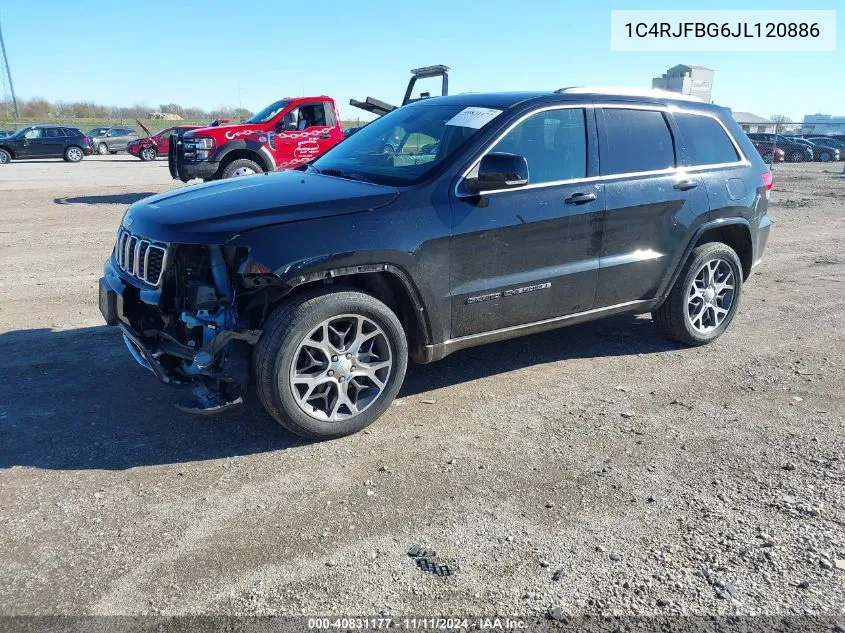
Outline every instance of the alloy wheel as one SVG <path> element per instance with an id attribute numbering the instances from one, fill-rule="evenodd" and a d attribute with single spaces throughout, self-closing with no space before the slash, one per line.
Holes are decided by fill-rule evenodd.
<path id="1" fill-rule="evenodd" d="M 381 327 L 371 319 L 358 314 L 344 314 L 326 319 L 314 328 L 299 344 L 293 358 L 288 378 L 294 398 L 301 410 L 315 419 L 326 421 L 339 421 L 358 415 L 372 405 L 385 390 L 393 363 L 392 351 L 387 336 Z"/>
<path id="2" fill-rule="evenodd" d="M 156 154 L 154 150 L 150 148 L 145 148 L 147 149 L 142 150 L 145 160 L 154 160 L 156 156 Z"/>
<path id="3" fill-rule="evenodd" d="M 82 160 L 83 156 L 82 151 L 77 148 L 70 148 L 67 152 L 67 156 L 71 161 L 76 162 Z"/>
<path id="4" fill-rule="evenodd" d="M 103 155 L 107 154 L 109 150 L 108 149 L 107 145 L 104 143 L 100 143 L 98 146 L 98 153 L 99 155 Z"/>
<path id="5" fill-rule="evenodd" d="M 722 259 L 713 259 L 704 263 L 696 273 L 687 293 L 687 306 L 686 317 L 693 329 L 702 334 L 708 334 L 719 327 L 730 313 L 734 305 L 735 287 L 734 271 L 729 263 Z"/>

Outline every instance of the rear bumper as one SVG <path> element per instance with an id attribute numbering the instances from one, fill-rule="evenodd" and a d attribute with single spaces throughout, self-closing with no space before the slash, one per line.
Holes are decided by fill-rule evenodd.
<path id="1" fill-rule="evenodd" d="M 754 236 L 754 254 L 752 264 L 752 269 L 760 263 L 769 238 L 771 227 L 773 223 L 768 215 L 762 215 L 759 220 L 758 226 Z"/>

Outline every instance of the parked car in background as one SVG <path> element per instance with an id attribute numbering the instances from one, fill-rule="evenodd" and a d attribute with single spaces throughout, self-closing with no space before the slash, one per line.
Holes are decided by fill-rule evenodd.
<path id="1" fill-rule="evenodd" d="M 764 142 L 754 141 L 752 140 L 753 145 L 766 163 L 781 162 L 785 162 L 785 151 L 781 148 L 776 148 L 771 145 Z"/>
<path id="2" fill-rule="evenodd" d="M 824 146 L 820 146 L 802 137 L 791 137 L 795 142 L 811 149 L 815 160 L 819 162 L 827 162 L 839 160 L 839 151 L 835 149 Z"/>
<path id="3" fill-rule="evenodd" d="M 127 144 L 127 152 L 139 158 L 144 161 L 149 161 L 153 160 L 158 156 L 167 156 L 169 150 L 171 138 L 186 131 L 199 128 L 201 126 L 196 126 L 186 125 L 169 127 L 155 134 L 151 133 L 148 128 L 138 121 L 139 125 L 148 136 L 132 141 Z"/>
<path id="4" fill-rule="evenodd" d="M 744 283 L 763 255 L 772 222 L 766 214 L 773 176 L 727 109 L 677 94 L 636 90 L 629 94 L 582 88 L 540 93 L 467 94 L 417 101 L 391 111 L 298 169 L 163 193 L 137 202 L 126 211 L 99 285 L 99 307 L 107 323 L 118 327 L 133 359 L 166 383 L 194 383 L 193 400 L 179 404 L 180 411 L 215 414 L 240 404 L 250 385 L 271 416 L 291 431 L 313 439 L 331 439 L 366 428 L 388 408 L 402 385 L 408 359 L 430 363 L 460 349 L 612 315 L 649 313 L 661 334 L 687 345 L 709 344 L 728 329 L 740 304 Z M 383 150 L 399 130 L 405 138 L 394 155 Z M 438 150 L 420 155 L 422 145 Z"/>
<path id="5" fill-rule="evenodd" d="M 840 160 L 845 160 L 845 142 L 832 137 L 821 137 L 814 136 L 810 137 L 803 137 L 816 145 L 821 147 L 825 147 L 838 150 Z"/>
<path id="6" fill-rule="evenodd" d="M 87 136 L 91 139 L 96 153 L 103 155 L 110 153 L 114 154 L 126 151 L 128 143 L 139 138 L 138 133 L 133 129 L 126 127 L 103 127 L 94 128 L 88 132 Z"/>
<path id="7" fill-rule="evenodd" d="M 91 141 L 79 129 L 71 127 L 58 125 L 34 125 L 24 127 L 11 135 L 0 139 L 0 165 L 5 164 L 13 160 L 62 157 L 66 162 L 80 162 L 85 155 L 90 155 L 93 151 Z"/>
<path id="8" fill-rule="evenodd" d="M 778 147 L 784 150 L 787 162 L 795 162 L 812 161 L 814 157 L 812 149 L 800 143 L 795 142 L 794 137 L 789 137 L 767 133 L 750 133 L 746 135 L 753 141 L 757 141 L 768 144 L 771 147 Z"/>

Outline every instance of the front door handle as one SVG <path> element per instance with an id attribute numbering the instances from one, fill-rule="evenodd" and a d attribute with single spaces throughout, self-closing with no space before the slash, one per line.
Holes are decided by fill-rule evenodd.
<path id="1" fill-rule="evenodd" d="M 690 179 L 684 179 L 679 181 L 674 184 L 674 188 L 678 190 L 685 191 L 693 189 L 697 187 L 698 185 L 697 181 Z"/>
<path id="2" fill-rule="evenodd" d="M 597 200 L 597 195 L 594 193 L 575 193 L 565 199 L 565 203 L 570 204 L 574 204 L 578 205 Z"/>

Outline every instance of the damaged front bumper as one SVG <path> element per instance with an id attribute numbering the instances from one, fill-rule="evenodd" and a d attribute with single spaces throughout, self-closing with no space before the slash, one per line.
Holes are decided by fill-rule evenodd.
<path id="1" fill-rule="evenodd" d="M 242 391 L 249 381 L 249 348 L 256 344 L 261 335 L 261 330 L 225 327 L 233 322 L 230 308 L 224 306 L 214 313 L 201 310 L 167 317 L 171 323 L 196 333 L 196 340 L 180 341 L 175 332 L 167 332 L 164 327 L 157 327 L 155 323 L 166 320 L 161 308 L 162 292 L 161 288 L 144 287 L 127 280 L 119 271 L 112 258 L 104 265 L 104 275 L 99 281 L 99 308 L 107 324 L 120 326 L 125 343 L 132 357 L 143 367 L 151 371 L 164 383 L 175 384 L 203 381 L 220 381 Z"/>

